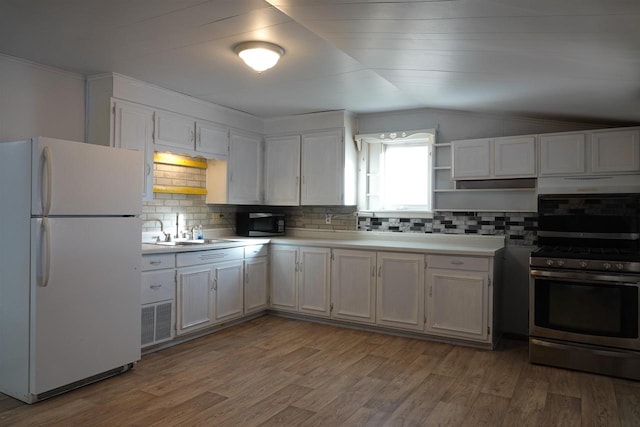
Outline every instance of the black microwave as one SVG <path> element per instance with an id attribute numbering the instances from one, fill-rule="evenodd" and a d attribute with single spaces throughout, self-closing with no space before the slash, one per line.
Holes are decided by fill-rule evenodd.
<path id="1" fill-rule="evenodd" d="M 284 235 L 285 231 L 285 218 L 283 213 L 246 213 L 236 212 L 236 234 L 240 236 L 252 237 L 267 236 L 273 236 Z"/>

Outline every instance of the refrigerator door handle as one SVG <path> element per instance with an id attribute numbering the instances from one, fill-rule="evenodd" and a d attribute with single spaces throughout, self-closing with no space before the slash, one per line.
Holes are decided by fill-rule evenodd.
<path id="1" fill-rule="evenodd" d="M 47 287 L 49 282 L 50 276 L 50 269 L 51 249 L 50 228 L 48 218 L 43 218 L 42 222 L 44 241 L 41 250 L 42 273 L 41 282 L 38 284 L 42 287 Z"/>
<path id="2" fill-rule="evenodd" d="M 43 154 L 44 158 L 43 169 L 47 172 L 42 174 L 42 180 L 47 182 L 42 182 L 41 184 L 43 212 L 44 215 L 49 215 L 51 209 L 52 185 L 52 159 L 50 147 L 46 146 L 43 149 Z M 46 198 L 45 195 L 45 188 L 46 190 Z"/>

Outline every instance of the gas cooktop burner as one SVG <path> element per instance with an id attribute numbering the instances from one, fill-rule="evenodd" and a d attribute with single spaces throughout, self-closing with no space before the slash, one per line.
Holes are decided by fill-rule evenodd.
<path id="1" fill-rule="evenodd" d="M 602 260 L 640 262 L 640 253 L 634 250 L 626 248 L 614 248 L 608 247 L 604 248 L 594 247 L 564 246 L 543 246 L 536 251 L 530 256 L 535 257 L 562 258 L 577 259 Z"/>

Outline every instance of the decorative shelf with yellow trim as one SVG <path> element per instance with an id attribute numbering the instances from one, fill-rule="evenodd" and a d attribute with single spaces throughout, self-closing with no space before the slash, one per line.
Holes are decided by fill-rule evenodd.
<path id="1" fill-rule="evenodd" d="M 177 155 L 169 153 L 157 152 L 154 155 L 154 163 L 202 169 L 207 169 L 207 162 L 203 159 L 198 159 L 186 156 Z M 205 195 L 207 194 L 206 188 L 200 187 L 179 186 L 159 185 L 153 185 L 153 193 L 178 194 Z"/>
<path id="2" fill-rule="evenodd" d="M 156 152 L 154 155 L 154 163 L 166 164 L 178 166 L 182 166 L 203 169 L 207 169 L 207 164 L 206 160 L 202 159 L 197 159 L 186 156 L 182 156 L 169 153 L 160 152 Z"/>
<path id="3" fill-rule="evenodd" d="M 205 195 L 207 193 L 206 188 L 197 187 L 177 186 L 155 185 L 154 184 L 153 189 L 154 193 L 179 194 Z"/>

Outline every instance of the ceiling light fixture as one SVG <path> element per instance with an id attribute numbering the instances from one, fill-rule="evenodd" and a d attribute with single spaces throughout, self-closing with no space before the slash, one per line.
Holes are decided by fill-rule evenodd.
<path id="1" fill-rule="evenodd" d="M 237 44 L 233 49 L 247 65 L 255 70 L 259 73 L 271 68 L 276 65 L 280 58 L 285 52 L 283 48 L 275 44 L 261 41 L 250 41 Z"/>

